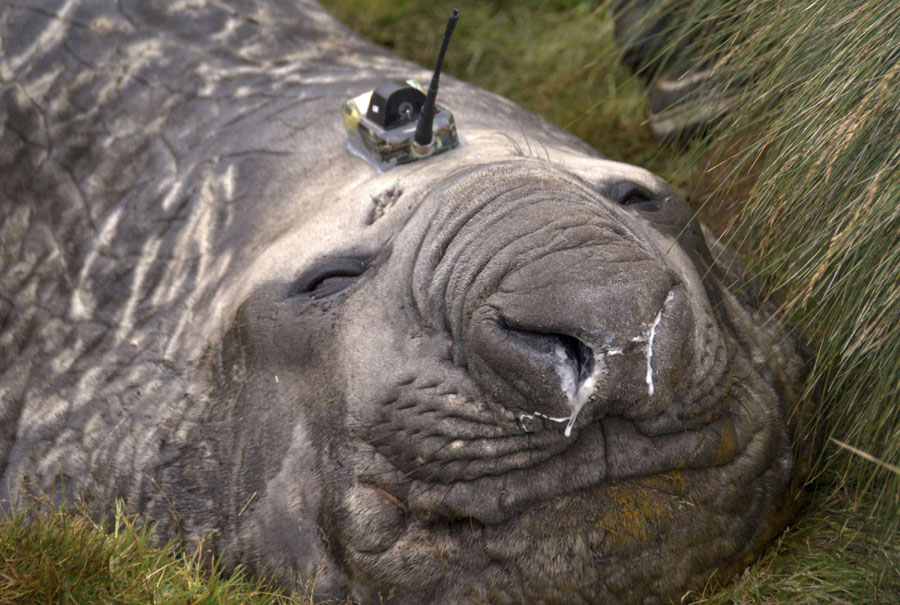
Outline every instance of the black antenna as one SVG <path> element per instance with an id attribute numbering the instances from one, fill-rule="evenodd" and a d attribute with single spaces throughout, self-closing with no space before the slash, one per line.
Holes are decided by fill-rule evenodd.
<path id="1" fill-rule="evenodd" d="M 426 100 L 422 108 L 415 132 L 414 142 L 422 147 L 431 144 L 433 136 L 432 128 L 433 124 L 435 103 L 442 64 L 447 47 L 458 18 L 458 12 L 455 8 L 449 17 L 434 73 L 428 90 Z"/>

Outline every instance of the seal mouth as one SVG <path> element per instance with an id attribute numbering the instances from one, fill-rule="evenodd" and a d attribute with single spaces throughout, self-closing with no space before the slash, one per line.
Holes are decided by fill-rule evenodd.
<path id="1" fill-rule="evenodd" d="M 460 459 L 439 464 L 425 464 L 405 473 L 398 467 L 402 479 L 376 476 L 364 480 L 394 495 L 420 520 L 431 522 L 446 522 L 464 519 L 473 519 L 486 525 L 501 524 L 537 505 L 615 482 L 633 480 L 674 471 L 702 469 L 727 464 L 742 450 L 749 438 L 729 414 L 719 414 L 700 426 L 683 432 L 652 436 L 643 433 L 636 422 L 620 417 L 606 417 L 582 426 L 573 439 L 561 439 L 559 428 L 552 419 L 534 417 L 544 425 L 522 440 L 523 449 L 503 456 L 509 464 L 524 457 L 530 463 L 521 466 L 512 464 L 501 472 L 496 460 Z M 480 462 L 489 467 L 475 472 L 471 478 L 463 477 L 462 469 L 475 471 Z M 496 445 L 483 442 L 474 448 Z M 444 473 L 454 468 L 453 479 Z"/>
<path id="2" fill-rule="evenodd" d="M 489 418 L 472 416 L 473 410 L 487 408 L 477 399 L 466 399 L 458 393 L 429 393 L 411 383 L 396 400 L 386 405 L 404 412 L 379 427 L 367 441 L 393 471 L 361 475 L 361 479 L 395 496 L 419 519 L 431 522 L 448 522 L 470 518 L 487 525 L 499 524 L 545 502 L 603 486 L 611 481 L 632 480 L 673 471 L 707 468 L 727 464 L 745 447 L 753 432 L 725 403 L 730 399 L 730 379 L 724 374 L 712 382 L 710 391 L 699 396 L 704 402 L 694 414 L 681 418 L 630 418 L 619 415 L 581 418 L 577 424 L 569 418 L 556 418 L 528 411 L 490 406 Z M 587 358 L 582 358 L 583 368 L 591 368 Z M 572 426 L 571 437 L 564 432 Z"/>

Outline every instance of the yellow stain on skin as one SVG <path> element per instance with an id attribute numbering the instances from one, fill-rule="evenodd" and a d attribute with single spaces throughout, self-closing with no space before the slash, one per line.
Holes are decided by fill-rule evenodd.
<path id="1" fill-rule="evenodd" d="M 731 461 L 737 455 L 737 437 L 732 423 L 729 420 L 722 428 L 716 453 L 714 464 L 716 466 L 721 466 Z"/>
<path id="2" fill-rule="evenodd" d="M 651 527 L 664 525 L 659 522 L 666 518 L 671 506 L 676 502 L 676 497 L 654 489 L 650 489 L 640 486 L 610 485 L 605 488 L 602 498 L 609 504 L 605 511 L 597 518 L 593 520 L 596 528 L 605 530 L 617 539 L 637 539 L 645 542 L 649 540 Z"/>
<path id="3" fill-rule="evenodd" d="M 683 493 L 687 488 L 687 484 L 683 474 L 679 471 L 676 470 L 660 475 L 660 477 L 665 480 L 680 493 Z"/>
<path id="4" fill-rule="evenodd" d="M 659 491 L 669 495 L 681 497 L 687 489 L 688 485 L 684 475 L 680 470 L 674 470 L 668 472 L 641 478 L 635 479 L 634 484 L 646 489 Z"/>

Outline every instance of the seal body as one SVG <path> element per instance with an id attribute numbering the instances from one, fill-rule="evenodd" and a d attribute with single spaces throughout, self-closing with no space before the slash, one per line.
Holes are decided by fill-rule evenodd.
<path id="1" fill-rule="evenodd" d="M 156 538 L 212 547 L 226 567 L 240 564 L 321 597 L 348 597 L 363 602 L 662 602 L 738 569 L 779 527 L 778 509 L 794 470 L 786 419 L 798 370 L 794 354 L 775 324 L 727 287 L 727 269 L 714 259 L 685 202 L 660 179 L 641 169 L 608 160 L 558 128 L 488 92 L 445 77 L 439 101 L 455 114 L 463 146 L 424 161 L 381 172 L 354 151 L 341 122 L 341 101 L 385 82 L 429 75 L 354 35 L 312 3 L 283 0 L 208 2 L 46 0 L 0 6 L 0 443 L 1 499 L 10 508 L 41 492 L 109 514 L 117 498 L 156 527 Z"/>

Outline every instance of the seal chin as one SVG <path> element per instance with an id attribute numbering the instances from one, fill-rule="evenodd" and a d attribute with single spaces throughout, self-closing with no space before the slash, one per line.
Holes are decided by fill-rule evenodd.
<path id="1" fill-rule="evenodd" d="M 432 602 L 458 602 L 466 599 L 454 593 L 445 569 L 465 570 L 465 589 L 508 595 L 511 602 L 553 600 L 544 581 L 556 586 L 580 585 L 589 602 L 613 600 L 616 594 L 635 593 L 635 576 L 661 577 L 679 587 L 694 565 L 727 567 L 756 544 L 771 504 L 757 486 L 785 472 L 783 451 L 759 458 L 759 450 L 773 436 L 726 413 L 693 430 L 652 436 L 642 433 L 638 423 L 619 417 L 604 417 L 579 426 L 571 438 L 566 438 L 557 423 L 543 418 L 540 429 L 518 436 L 526 441 L 546 439 L 536 455 L 544 454 L 542 463 L 467 480 L 412 479 L 398 470 L 363 479 L 372 484 L 352 489 L 353 506 L 345 529 L 353 565 L 398 586 L 399 603 L 408 588 L 413 603 L 434 589 L 440 593 Z M 654 555 L 638 569 L 622 568 L 621 560 L 640 556 L 652 545 Z M 665 595 L 670 588 L 653 585 L 646 592 Z M 399 571 L 412 565 L 418 570 L 414 579 Z M 695 545 L 697 522 L 704 525 L 699 545 Z M 383 469 L 393 465 L 388 459 L 376 454 Z M 609 578 L 619 578 L 623 586 L 608 585 Z M 688 566 L 672 566 L 672 560 L 690 562 Z M 549 455 L 555 445 L 564 449 Z"/>

